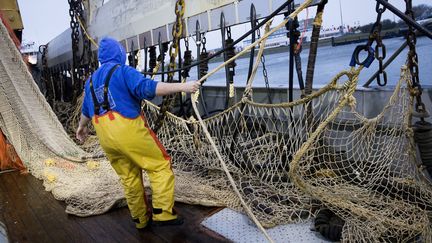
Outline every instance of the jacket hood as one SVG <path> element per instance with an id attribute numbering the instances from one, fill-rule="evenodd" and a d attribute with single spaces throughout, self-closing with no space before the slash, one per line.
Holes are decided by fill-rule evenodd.
<path id="1" fill-rule="evenodd" d="M 100 41 L 98 54 L 98 58 L 101 64 L 108 63 L 125 64 L 126 60 L 126 53 L 122 45 L 116 40 L 112 38 L 106 37 Z"/>

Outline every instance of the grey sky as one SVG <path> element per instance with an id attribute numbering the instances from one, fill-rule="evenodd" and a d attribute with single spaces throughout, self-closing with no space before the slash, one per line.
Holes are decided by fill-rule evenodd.
<path id="1" fill-rule="evenodd" d="M 67 0 L 18 0 L 18 2 L 24 24 L 23 39 L 28 42 L 34 41 L 39 44 L 44 44 L 48 42 L 56 36 L 63 32 L 67 28 L 69 28 L 69 23 L 70 19 L 68 11 L 69 7 Z"/>
<path id="2" fill-rule="evenodd" d="M 38 44 L 45 44 L 68 28 L 70 19 L 68 11 L 69 7 L 67 0 L 18 0 L 24 24 L 24 28 L 23 37 L 26 42 L 34 41 Z M 324 27 L 339 26 L 341 21 L 339 7 L 339 1 L 342 7 L 343 20 L 345 25 L 352 25 L 359 20 L 361 25 L 375 21 L 376 16 L 375 9 L 376 2 L 372 0 L 329 0 L 324 17 Z M 400 9 L 404 11 L 405 3 L 403 0 L 390 0 L 389 2 L 393 4 Z M 413 0 L 413 5 L 426 4 L 432 4 L 432 0 Z M 395 19 L 399 19 L 387 10 L 384 15 L 384 18 Z M 315 10 L 310 8 L 308 16 L 314 16 Z M 302 13 L 301 17 L 306 18 L 306 13 Z"/>

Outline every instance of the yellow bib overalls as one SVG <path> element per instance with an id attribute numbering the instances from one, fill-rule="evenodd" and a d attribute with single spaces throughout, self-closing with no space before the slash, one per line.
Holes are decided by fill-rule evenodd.
<path id="1" fill-rule="evenodd" d="M 119 113 L 109 109 L 108 101 L 105 98 L 105 108 L 108 112 L 101 116 L 95 114 L 92 120 L 94 126 L 100 143 L 112 166 L 118 175 L 124 188 L 126 200 L 132 217 L 136 224 L 137 229 L 146 227 L 150 220 L 150 214 L 153 221 L 167 221 L 176 219 L 177 215 L 173 212 L 174 200 L 174 175 L 171 166 L 171 160 L 165 149 L 158 139 L 153 131 L 149 127 L 143 115 L 133 119 L 124 117 Z M 143 184 L 142 169 L 147 172 L 151 184 L 152 194 L 152 207 L 148 204 L 145 193 Z M 98 111 L 100 105 L 95 97 L 92 82 L 90 78 L 90 86 L 92 90 L 93 100 L 95 104 L 95 111 Z"/>

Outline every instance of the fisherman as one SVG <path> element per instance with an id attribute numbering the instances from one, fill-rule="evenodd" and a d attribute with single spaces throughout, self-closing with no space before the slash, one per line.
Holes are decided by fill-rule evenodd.
<path id="1" fill-rule="evenodd" d="M 91 120 L 96 131 L 97 137 L 111 164 L 118 175 L 124 188 L 126 200 L 132 217 L 138 229 L 144 229 L 152 220 L 152 225 L 178 225 L 183 223 L 183 219 L 178 216 L 174 210 L 174 176 L 171 166 L 171 160 L 164 147 L 150 128 L 144 116 L 141 112 L 141 101 L 145 99 L 149 100 L 156 96 L 163 96 L 179 92 L 194 93 L 199 87 L 199 82 L 173 83 L 157 82 L 147 78 L 133 68 L 125 65 L 126 57 L 125 50 L 119 42 L 111 38 L 102 38 L 98 54 L 101 65 L 86 82 L 85 89 L 85 94 L 80 122 L 76 132 L 77 139 L 84 143 L 89 133 L 88 124 Z M 143 185 L 142 170 L 146 171 L 151 183 L 152 195 L 152 207 L 148 206 Z"/>

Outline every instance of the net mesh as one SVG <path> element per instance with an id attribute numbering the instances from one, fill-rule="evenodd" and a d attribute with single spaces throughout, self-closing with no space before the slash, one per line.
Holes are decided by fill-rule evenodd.
<path id="1" fill-rule="evenodd" d="M 204 121 L 223 158 L 226 162 L 230 172 L 247 203 L 251 206 L 255 215 L 259 215 L 260 221 L 266 226 L 272 226 L 282 223 L 286 223 L 309 218 L 313 209 L 314 202 L 291 183 L 288 175 L 290 159 L 308 137 L 309 131 L 328 115 L 337 104 L 341 94 L 330 85 L 320 92 L 310 97 L 295 103 L 272 105 L 264 105 L 245 100 L 236 104 L 229 109 Z M 232 191 L 231 187 L 213 149 L 204 134 L 198 122 L 193 120 L 186 121 L 169 113 L 159 133 L 159 137 L 173 159 L 173 167 L 176 171 L 176 177 L 191 177 L 186 182 L 194 181 L 194 185 L 207 185 L 210 190 L 208 194 L 223 201 L 232 207 L 240 209 L 240 203 L 236 196 L 230 198 L 226 197 L 227 192 Z M 158 108 L 148 101 L 144 107 L 145 114 L 151 125 L 157 120 Z M 316 116 L 312 123 L 307 123 L 305 108 L 310 106 Z M 185 193 L 182 197 L 189 198 L 188 191 L 179 191 L 176 196 L 180 197 L 179 193 Z"/>
<path id="2" fill-rule="evenodd" d="M 329 208 L 345 221 L 343 239 L 348 242 L 363 239 L 380 241 L 395 240 L 403 242 L 420 235 L 425 239 L 430 238 L 428 213 L 431 209 L 431 193 L 430 186 L 418 169 L 413 148 L 412 131 L 409 125 L 412 102 L 407 86 L 411 77 L 404 67 L 401 79 L 385 109 L 376 118 L 368 119 L 357 112 L 353 93 L 359 70 L 344 71 L 326 87 L 306 98 L 292 103 L 270 105 L 258 104 L 246 99 L 227 110 L 203 121 L 229 169 L 242 196 L 262 225 L 267 227 L 306 220 L 315 215 L 318 208 L 325 207 Z M 228 206 L 241 210 L 238 197 L 227 198 L 221 191 L 230 191 L 231 187 L 213 150 L 196 121 L 184 120 L 169 113 L 160 132 L 160 138 L 172 156 L 177 176 L 190 177 L 183 180 L 190 187 L 206 185 L 211 191 L 207 194 L 220 199 Z M 158 108 L 148 101 L 143 108 L 151 124 L 157 119 Z M 350 77 L 344 85 L 338 85 L 336 81 L 344 77 Z M 190 198 L 188 191 L 178 192 L 178 197 Z"/>
<path id="3" fill-rule="evenodd" d="M 290 174 L 297 187 L 304 192 L 320 201 L 346 221 L 344 228 L 343 239 L 347 241 L 357 241 L 357 239 L 372 239 L 379 242 L 386 241 L 406 242 L 420 236 L 425 243 L 430 237 L 430 223 L 428 215 L 431 209 L 431 190 L 430 185 L 419 170 L 416 159 L 413 141 L 413 132 L 410 126 L 411 115 L 413 103 L 407 87 L 411 81 L 411 77 L 408 71 L 403 67 L 401 79 L 395 89 L 394 93 L 381 113 L 373 119 L 368 119 L 356 112 L 355 99 L 351 96 L 344 97 L 339 105 L 326 120 L 321 123 L 308 140 L 296 154 L 292 162 Z"/>
<path id="4" fill-rule="evenodd" d="M 353 94 L 361 68 L 342 72 L 326 86 L 313 94 L 294 102 L 270 105 L 256 103 L 246 98 L 219 114 L 204 120 L 204 124 L 228 168 L 224 170 L 201 125 L 195 119 L 186 120 L 168 113 L 158 136 L 173 158 L 173 168 L 176 175 L 176 200 L 194 204 L 226 206 L 241 211 L 245 209 L 232 187 L 235 186 L 248 207 L 264 226 L 269 227 L 286 223 L 303 221 L 315 216 L 318 208 L 328 207 L 346 222 L 343 227 L 343 241 L 405 241 L 418 237 L 426 242 L 432 241 L 429 218 L 431 197 L 431 191 L 417 168 L 410 125 L 412 101 L 407 88 L 411 78 L 407 70 L 403 69 L 401 79 L 386 107 L 376 118 L 368 119 L 357 112 Z M 58 199 L 67 202 L 66 212 L 81 216 L 85 216 L 103 213 L 113 207 L 124 205 L 123 193 L 118 178 L 105 158 L 97 161 L 84 159 L 102 152 L 95 139 L 87 145 L 87 153 L 70 139 L 35 84 L 5 28 L 0 23 L 0 127 L 32 174 L 43 180 L 46 188 Z M 146 101 L 143 110 L 150 124 L 154 125 L 158 115 L 158 107 Z M 234 178 L 234 186 L 227 178 L 227 172 Z"/>

